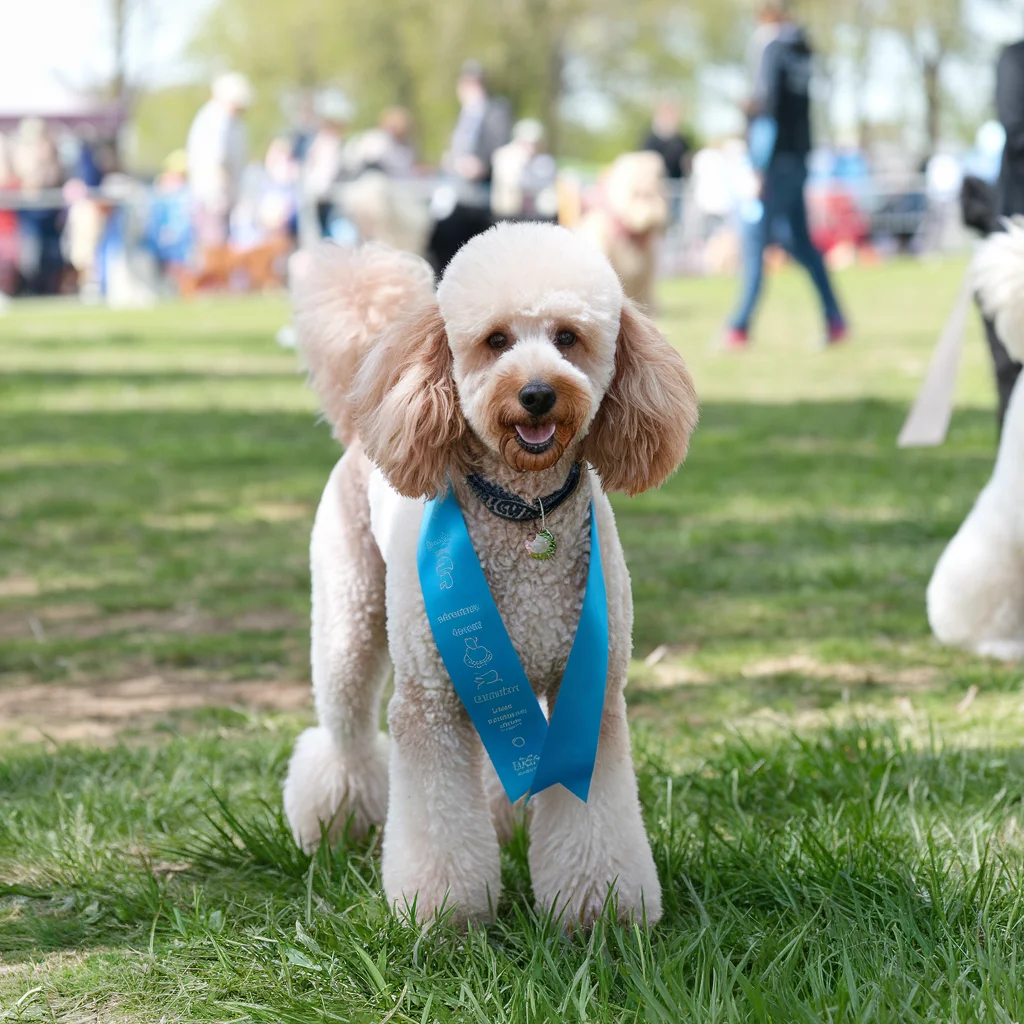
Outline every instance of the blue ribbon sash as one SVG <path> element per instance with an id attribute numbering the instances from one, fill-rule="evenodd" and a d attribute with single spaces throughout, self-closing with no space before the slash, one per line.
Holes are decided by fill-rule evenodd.
<path id="1" fill-rule="evenodd" d="M 583 801 L 587 801 L 598 745 L 608 670 L 608 611 L 595 514 L 590 504 L 590 555 L 586 588 L 580 620 L 549 723 L 546 719 L 509 637 L 483 573 L 453 489 L 449 486 L 444 495 L 426 502 L 417 551 L 418 575 L 428 618 L 435 641 L 456 692 L 468 712 L 510 800 L 538 793 L 559 782 Z"/>

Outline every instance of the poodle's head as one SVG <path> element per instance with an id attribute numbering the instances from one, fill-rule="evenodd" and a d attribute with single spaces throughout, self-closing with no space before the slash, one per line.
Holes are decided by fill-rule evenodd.
<path id="1" fill-rule="evenodd" d="M 630 233 L 640 235 L 663 230 L 667 225 L 669 212 L 665 194 L 664 164 L 660 154 L 653 152 L 646 151 L 622 154 L 613 162 L 605 180 L 605 194 L 608 208 Z"/>
<path id="2" fill-rule="evenodd" d="M 580 237 L 559 226 L 537 224 L 502 224 L 467 243 L 450 263 L 439 286 L 436 299 L 394 325 L 363 363 L 355 388 L 359 432 L 367 451 L 400 493 L 417 496 L 443 490 L 447 474 L 464 472 L 496 458 L 523 474 L 551 468 L 566 454 L 587 459 L 599 472 L 606 489 L 635 493 L 659 485 L 684 457 L 697 415 L 693 384 L 682 360 L 649 319 L 624 297 L 621 285 L 606 258 Z"/>

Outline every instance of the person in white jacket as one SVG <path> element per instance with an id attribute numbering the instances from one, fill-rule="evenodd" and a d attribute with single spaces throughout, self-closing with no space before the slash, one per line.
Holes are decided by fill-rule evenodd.
<path id="1" fill-rule="evenodd" d="M 188 175 L 193 204 L 193 215 L 196 238 L 201 247 L 207 248 L 225 244 L 228 238 L 230 213 L 238 197 L 239 189 L 248 156 L 248 147 L 244 116 L 254 99 L 253 89 L 246 77 L 235 71 L 218 76 L 213 82 L 211 99 L 198 111 L 192 123 L 187 140 Z"/>

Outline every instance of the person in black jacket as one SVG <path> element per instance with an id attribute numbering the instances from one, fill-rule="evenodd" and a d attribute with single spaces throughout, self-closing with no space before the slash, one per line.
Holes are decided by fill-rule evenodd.
<path id="1" fill-rule="evenodd" d="M 670 100 L 659 104 L 654 113 L 650 129 L 641 146 L 641 150 L 659 153 L 663 161 L 670 191 L 671 221 L 677 224 L 682 218 L 682 186 L 690 171 L 692 145 L 680 129 L 680 118 L 678 108 Z"/>
<path id="2" fill-rule="evenodd" d="M 751 56 L 751 66 L 754 76 L 754 95 L 748 111 L 751 121 L 749 140 L 752 162 L 761 175 L 761 200 L 749 203 L 743 213 L 745 232 L 743 262 L 744 293 L 723 342 L 727 348 L 742 348 L 748 345 L 750 324 L 760 296 L 763 278 L 763 251 L 771 240 L 779 241 L 808 272 L 821 300 L 825 323 L 825 341 L 829 346 L 843 341 L 847 334 L 846 322 L 835 295 L 822 256 L 810 238 L 804 194 L 807 172 L 806 160 L 811 150 L 810 95 L 812 52 L 803 29 L 789 18 L 789 0 L 761 0 L 758 11 L 760 24 Z"/>
<path id="3" fill-rule="evenodd" d="M 1007 134 L 996 192 L 996 220 L 1024 213 L 1024 40 L 1007 47 L 999 58 L 996 75 L 996 99 L 997 117 Z M 1001 431 L 1011 395 L 1022 365 L 1012 359 L 998 337 L 992 322 L 985 318 L 985 330 L 992 356 L 999 400 L 998 411 L 998 424 Z"/>

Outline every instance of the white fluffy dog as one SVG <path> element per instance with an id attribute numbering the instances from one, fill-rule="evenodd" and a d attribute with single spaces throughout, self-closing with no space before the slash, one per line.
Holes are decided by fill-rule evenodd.
<path id="1" fill-rule="evenodd" d="M 641 815 L 623 697 L 631 648 L 632 607 L 629 579 L 606 490 L 634 494 L 661 484 L 684 457 L 698 415 L 692 382 L 680 356 L 627 298 L 606 259 L 567 229 L 541 224 L 503 224 L 470 241 L 451 262 L 435 294 L 430 270 L 422 260 L 371 244 L 353 252 L 326 246 L 308 255 L 294 288 L 296 323 L 315 389 L 346 451 L 332 473 L 317 513 L 312 538 L 312 674 L 319 724 L 298 738 L 284 789 L 285 811 L 298 843 L 311 850 L 322 837 L 383 824 L 383 879 L 388 901 L 430 923 L 439 907 L 451 907 L 457 923 L 489 918 L 501 889 L 499 840 L 508 836 L 515 816 L 435 646 L 417 576 L 417 541 L 425 500 L 452 483 L 492 595 L 531 685 L 544 707 L 553 707 L 579 618 L 589 562 L 589 508 L 593 500 L 605 573 L 610 647 L 599 746 L 588 803 L 556 785 L 528 801 L 529 859 L 536 902 L 574 925 L 593 922 L 614 886 L 620 916 L 657 922 L 662 909 L 659 883 Z M 562 486 L 576 461 L 587 465 L 574 492 L 547 520 L 561 538 L 555 558 L 536 562 L 525 550 L 530 525 L 497 518 L 469 487 L 466 473 L 474 472 L 532 502 Z M 388 708 L 389 739 L 379 732 L 379 700 L 391 668 L 395 692 Z M 524 388 L 545 387 L 551 404 L 538 414 Z"/>
<path id="2" fill-rule="evenodd" d="M 602 183 L 600 204 L 584 216 L 577 229 L 606 255 L 620 278 L 627 296 L 648 309 L 653 308 L 657 263 L 657 245 L 668 224 L 669 210 L 665 195 L 664 163 L 660 155 L 652 151 L 621 154 L 613 163 Z"/>
<path id="3" fill-rule="evenodd" d="M 927 591 L 929 621 L 936 637 L 945 644 L 968 648 L 982 655 L 1008 660 L 1024 657 L 1024 388 L 1018 383 L 1012 394 L 993 474 L 972 510 L 938 561 Z M 994 234 L 980 246 L 973 265 L 974 282 L 983 310 L 993 319 L 998 336 L 1014 359 L 1024 361 L 1024 220 L 1014 220 L 1005 232 Z"/>

